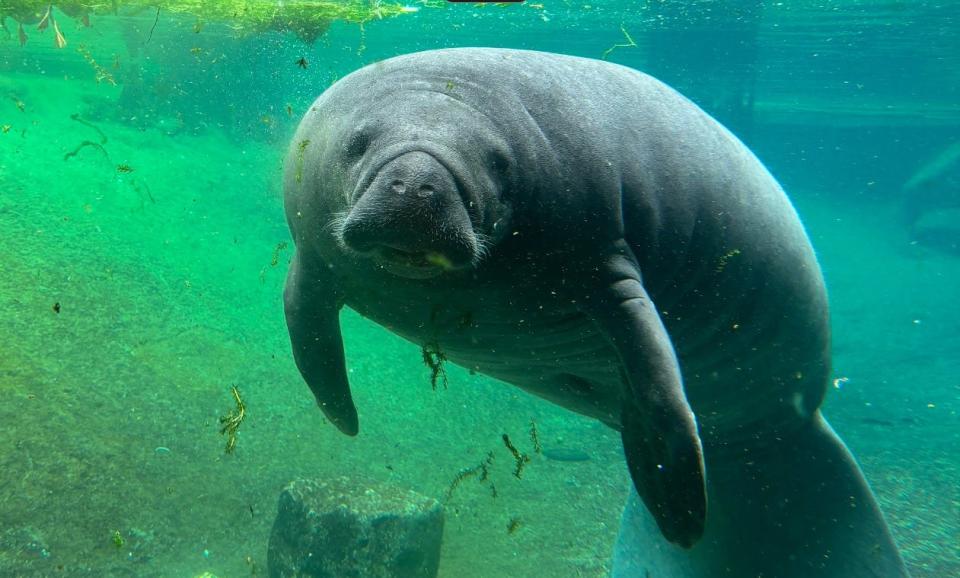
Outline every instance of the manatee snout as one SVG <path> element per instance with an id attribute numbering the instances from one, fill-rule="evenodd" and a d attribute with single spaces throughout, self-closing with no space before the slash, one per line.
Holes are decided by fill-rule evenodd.
<path id="1" fill-rule="evenodd" d="M 479 256 L 479 243 L 456 182 L 449 170 L 429 153 L 412 150 L 385 163 L 376 173 L 370 183 L 359 195 L 343 223 L 341 240 L 346 248 L 377 260 L 393 273 L 408 277 L 428 277 L 438 275 L 446 270 L 470 266 Z"/>

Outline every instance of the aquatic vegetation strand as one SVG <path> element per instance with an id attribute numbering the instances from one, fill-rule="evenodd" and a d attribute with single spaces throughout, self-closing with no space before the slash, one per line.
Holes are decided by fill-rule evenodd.
<path id="1" fill-rule="evenodd" d="M 489 470 L 494 459 L 494 454 L 491 450 L 482 462 L 475 466 L 460 470 L 454 478 L 447 491 L 444 501 L 449 501 L 455 489 L 465 480 L 474 476 L 478 476 L 478 481 L 482 483 L 486 482 L 489 478 Z M 496 499 L 497 493 L 495 488 L 491 482 L 491 488 L 492 496 Z"/>
<path id="2" fill-rule="evenodd" d="M 0 23 L 9 18 L 18 23 L 18 35 L 21 45 L 28 41 L 23 27 L 35 24 L 40 32 L 50 25 L 54 27 L 56 47 L 63 48 L 68 44 L 53 15 L 53 8 L 72 18 L 81 20 L 84 26 L 89 25 L 89 16 L 130 15 L 149 9 L 157 11 L 154 26 L 163 13 L 189 15 L 197 18 L 198 22 L 209 21 L 225 22 L 244 32 L 290 31 L 306 42 L 311 43 L 324 34 L 332 22 L 337 20 L 357 24 L 417 12 L 417 8 L 394 3 L 353 0 L 305 0 L 284 3 L 273 0 L 221 0 L 214 2 L 206 0 L 117 0 L 108 3 L 96 0 L 67 0 L 53 3 L 43 0 L 10 0 L 0 3 Z"/>
<path id="3" fill-rule="evenodd" d="M 513 474 L 518 479 L 522 479 L 522 470 L 526 463 L 530 461 L 530 457 L 526 454 L 519 451 L 510 440 L 508 434 L 504 433 L 502 436 L 503 443 L 513 456 L 515 461 L 516 466 Z"/>
<path id="4" fill-rule="evenodd" d="M 601 59 L 605 61 L 611 53 L 618 48 L 623 48 L 636 47 L 638 46 L 634 40 L 630 35 L 625 28 L 626 27 L 621 23 L 621 30 L 624 36 L 627 41 L 626 43 L 618 43 L 613 45 L 603 52 Z"/>
<path id="5" fill-rule="evenodd" d="M 246 416 L 245 409 L 245 405 L 236 386 L 231 386 L 231 392 L 234 398 L 235 404 L 235 408 L 225 415 L 221 416 L 219 420 L 222 425 L 219 433 L 228 437 L 225 449 L 225 453 L 230 454 L 234 452 L 237 442 L 237 433 L 239 428 Z"/>
<path id="6" fill-rule="evenodd" d="M 534 450 L 536 454 L 542 454 L 543 449 L 542 444 L 540 440 L 537 426 L 535 421 L 531 419 L 530 426 L 530 437 L 533 444 Z"/>
<path id="7" fill-rule="evenodd" d="M 88 49 L 82 44 L 76 49 L 81 55 L 94 70 L 96 73 L 95 79 L 98 84 L 104 81 L 116 87 L 117 83 L 112 74 L 96 61 Z"/>
<path id="8" fill-rule="evenodd" d="M 446 356 L 440 349 L 438 343 L 429 343 L 422 346 L 422 359 L 425 365 L 431 369 L 431 385 L 433 390 L 436 391 L 438 378 L 442 380 L 443 387 L 447 390 L 448 384 L 448 380 L 444 364 L 447 360 Z"/>

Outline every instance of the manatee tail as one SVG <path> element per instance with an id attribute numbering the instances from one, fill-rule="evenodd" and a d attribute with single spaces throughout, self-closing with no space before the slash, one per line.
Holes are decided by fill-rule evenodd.
<path id="1" fill-rule="evenodd" d="M 682 549 L 666 541 L 635 491 L 627 502 L 615 551 L 613 578 L 739 578 L 761 576 L 765 578 L 907 578 L 908 574 L 872 494 L 850 452 L 818 413 L 803 429 L 757 451 L 731 452 L 718 456 L 706 449 L 708 478 L 707 493 L 710 504 L 704 536 L 692 549 Z"/>

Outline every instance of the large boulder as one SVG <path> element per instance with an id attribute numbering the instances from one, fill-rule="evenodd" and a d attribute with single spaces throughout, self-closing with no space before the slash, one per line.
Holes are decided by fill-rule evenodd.
<path id="1" fill-rule="evenodd" d="M 384 484 L 363 484 L 343 478 L 328 480 L 295 480 L 284 489 L 279 500 L 278 514 L 272 530 L 268 552 L 269 578 L 433 578 L 437 576 L 444 519 L 442 507 L 437 500 Z"/>

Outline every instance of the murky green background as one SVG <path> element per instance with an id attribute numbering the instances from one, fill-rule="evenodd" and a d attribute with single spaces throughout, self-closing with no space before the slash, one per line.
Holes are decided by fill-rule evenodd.
<path id="1" fill-rule="evenodd" d="M 781 2 L 543 2 L 503 7 L 411 3 L 419 11 L 363 23 L 337 21 L 311 46 L 289 33 L 240 29 L 232 22 L 148 9 L 90 15 L 90 28 L 59 10 L 53 11 L 67 46 L 57 49 L 54 30 L 26 20 L 22 47 L 16 19 L 7 18 L 0 40 L 0 576 L 266 576 L 266 546 L 280 489 L 293 478 L 350 475 L 359 485 L 376 479 L 442 499 L 457 473 L 496 453 L 491 475 L 499 493 L 468 479 L 448 500 L 441 577 L 604 576 L 629 482 L 616 433 L 494 381 L 450 367 L 448 389 L 433 391 L 419 350 L 347 310 L 343 316 L 348 363 L 363 433 L 350 440 L 324 421 L 290 358 L 280 294 L 291 250 L 282 212 L 279 172 L 286 143 L 305 108 L 330 83 L 364 64 L 400 53 L 436 47 L 482 45 L 540 49 L 608 59 L 650 72 L 679 88 L 739 134 L 780 179 L 799 208 L 819 254 L 831 293 L 835 334 L 835 378 L 824 412 L 861 460 L 915 578 L 960 576 L 960 432 L 960 261 L 957 189 L 931 197 L 922 234 L 910 235 L 903 222 L 904 182 L 960 138 L 960 7 L 956 2 L 803 1 Z M 526 452 L 534 419 L 545 447 L 586 452 L 589 461 L 563 463 L 536 456 L 518 481 L 500 435 L 507 433 Z M 232 409 L 234 384 L 248 407 L 234 454 L 225 455 L 218 419 Z M 0 12 L 9 15 L 17 3 L 5 1 Z"/>

